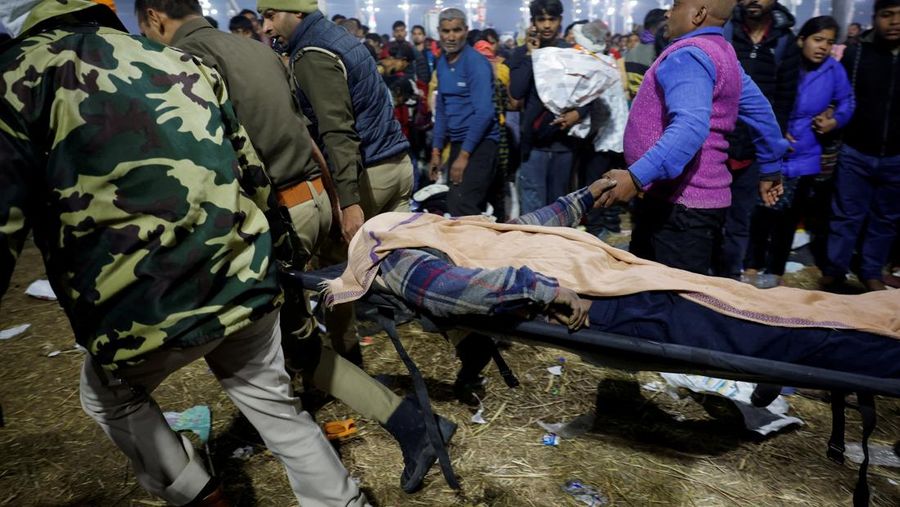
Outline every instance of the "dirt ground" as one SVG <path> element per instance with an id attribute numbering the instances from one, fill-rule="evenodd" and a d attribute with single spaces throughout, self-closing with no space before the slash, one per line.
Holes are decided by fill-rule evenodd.
<path id="1" fill-rule="evenodd" d="M 410 324 L 402 328 L 404 342 L 429 382 L 435 410 L 461 425 L 449 450 L 464 489 L 458 494 L 446 487 L 435 468 L 427 479 L 423 491 L 407 496 L 399 489 L 400 452 L 391 437 L 374 422 L 359 419 L 360 434 L 338 448 L 344 463 L 363 486 L 373 505 L 577 506 L 560 488 L 567 480 L 578 479 L 600 490 L 614 505 L 767 506 L 780 505 L 825 506 L 850 504 L 857 468 L 854 464 L 836 465 L 823 456 L 831 424 L 829 405 L 816 399 L 791 395 L 792 413 L 806 423 L 767 439 L 756 438 L 732 418 L 713 418 L 692 398 L 675 400 L 666 395 L 639 390 L 639 384 L 660 379 L 655 373 L 630 374 L 586 365 L 575 356 L 550 349 L 515 344 L 504 354 L 523 384 L 517 389 L 507 389 L 494 368 L 489 371 L 488 395 L 483 401 L 486 425 L 471 424 L 472 410 L 451 400 L 450 387 L 457 365 L 451 347 L 441 338 Z M 30 281 L 45 277 L 39 253 L 30 243 L 23 253 L 10 289 L 0 306 L 0 330 L 24 323 L 33 325 L 25 334 L 0 342 L 0 398 L 7 425 L 0 429 L 0 506 L 125 506 L 164 505 L 138 487 L 125 459 L 80 408 L 77 389 L 82 353 L 72 349 L 74 340 L 66 318 L 55 302 L 38 301 L 23 294 Z M 207 404 L 213 412 L 212 462 L 236 505 L 296 505 L 280 464 L 269 454 L 218 386 L 204 363 L 198 361 L 169 378 L 154 395 L 164 410 L 183 410 L 198 404 Z M 543 446 L 537 421 L 558 422 L 597 410 L 596 426 L 584 436 L 562 440 L 558 447 Z M 385 336 L 376 335 L 364 355 L 369 373 L 403 376 L 405 369 Z M 900 506 L 900 469 L 871 467 L 872 506 Z M 891 444 L 900 438 L 900 401 L 878 398 L 879 422 L 872 443 Z M 354 415 L 347 407 L 334 400 L 316 411 L 320 422 Z M 549 389 L 547 367 L 558 364 L 561 356 L 567 361 L 560 389 Z M 848 442 L 860 441 L 859 417 L 848 410 Z M 246 460 L 231 457 L 235 449 L 250 445 L 256 452 Z M 814 272 L 789 276 L 791 285 L 808 285 Z"/>

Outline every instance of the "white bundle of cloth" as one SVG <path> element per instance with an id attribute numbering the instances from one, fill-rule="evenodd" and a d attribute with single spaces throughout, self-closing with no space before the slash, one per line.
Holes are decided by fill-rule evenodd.
<path id="1" fill-rule="evenodd" d="M 30 11 L 39 4 L 42 0 L 2 0 L 0 3 L 0 22 L 13 37 L 17 37 L 20 33 Z"/>
<path id="2" fill-rule="evenodd" d="M 565 48 L 549 47 L 537 49 L 532 53 L 533 73 L 537 92 L 545 107 L 552 113 L 558 115 L 565 111 L 582 106 L 600 98 L 610 110 L 610 119 L 598 132 L 593 141 L 595 151 L 608 151 L 621 152 L 625 125 L 627 121 L 628 107 L 623 88 L 621 74 L 613 57 L 601 53 L 595 45 L 587 46 L 587 41 L 575 48 Z M 590 117 L 585 117 L 569 129 L 569 135 L 586 139 L 591 129 Z"/>

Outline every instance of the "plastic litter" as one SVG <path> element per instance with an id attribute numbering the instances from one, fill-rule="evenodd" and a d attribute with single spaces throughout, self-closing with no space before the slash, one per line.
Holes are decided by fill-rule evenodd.
<path id="1" fill-rule="evenodd" d="M 19 335 L 25 332 L 30 328 L 31 324 L 22 324 L 24 325 L 17 326 L 0 331 L 0 340 L 7 340 Z"/>
<path id="2" fill-rule="evenodd" d="M 324 430 L 327 440 L 337 440 L 344 441 L 357 433 L 358 429 L 354 419 L 344 419 L 346 420 L 329 421 L 324 424 Z"/>
<path id="3" fill-rule="evenodd" d="M 900 457 L 894 451 L 893 446 L 874 444 L 868 444 L 869 452 L 869 464 L 873 465 L 891 467 L 900 467 Z M 847 443 L 845 450 L 845 455 L 848 459 L 857 464 L 861 464 L 864 458 L 861 443 Z"/>
<path id="4" fill-rule="evenodd" d="M 677 389 L 670 385 L 655 381 L 651 381 L 640 385 L 642 389 L 652 392 L 657 392 L 664 393 L 668 395 L 674 400 L 680 399 Z"/>
<path id="5" fill-rule="evenodd" d="M 796 250 L 805 246 L 810 243 L 811 237 L 809 233 L 803 229 L 799 229 L 795 231 L 791 249 Z"/>
<path id="6" fill-rule="evenodd" d="M 802 271 L 806 266 L 801 263 L 793 261 L 788 261 L 785 266 L 785 273 L 796 273 Z"/>
<path id="7" fill-rule="evenodd" d="M 483 415 L 484 409 L 480 407 L 475 414 L 471 417 L 471 421 L 472 423 L 481 424 L 487 424 L 487 422 L 484 418 Z"/>
<path id="8" fill-rule="evenodd" d="M 567 481 L 562 487 L 562 490 L 573 497 L 579 503 L 592 507 L 598 507 L 608 505 L 609 499 L 594 487 L 587 485 L 576 479 Z"/>
<path id="9" fill-rule="evenodd" d="M 564 366 L 566 360 L 562 357 L 558 357 L 558 364 L 547 368 L 548 373 L 549 373 L 547 385 L 545 391 L 552 394 L 554 396 L 563 395 L 565 388 L 563 381 Z"/>
<path id="10" fill-rule="evenodd" d="M 548 433 L 542 436 L 542 444 L 545 446 L 558 446 L 560 441 L 559 436 L 553 433 Z"/>
<path id="11" fill-rule="evenodd" d="M 574 438 L 584 434 L 594 427 L 595 419 L 595 414 L 591 413 L 587 413 L 576 417 L 568 422 L 552 423 L 548 423 L 538 420 L 536 424 L 551 434 L 555 434 L 563 438 Z"/>
<path id="12" fill-rule="evenodd" d="M 179 432 L 184 431 L 189 431 L 197 435 L 204 445 L 208 442 L 211 430 L 211 413 L 209 407 L 205 405 L 198 405 L 181 412 L 164 412 L 164 416 L 167 422 L 173 431 Z"/>
<path id="13" fill-rule="evenodd" d="M 57 298 L 48 280 L 41 279 L 32 282 L 26 290 L 25 294 L 32 297 L 43 300 L 55 301 Z"/>
<path id="14" fill-rule="evenodd" d="M 668 384 L 676 388 L 681 387 L 688 389 L 696 393 L 716 395 L 726 398 L 732 401 L 740 411 L 747 429 L 763 435 L 767 435 L 793 424 L 804 424 L 801 419 L 786 415 L 790 407 L 788 403 L 783 396 L 777 397 L 768 407 L 762 408 L 755 407 L 751 404 L 750 399 L 756 384 L 745 382 L 739 382 L 697 375 L 661 373 L 661 375 Z"/>

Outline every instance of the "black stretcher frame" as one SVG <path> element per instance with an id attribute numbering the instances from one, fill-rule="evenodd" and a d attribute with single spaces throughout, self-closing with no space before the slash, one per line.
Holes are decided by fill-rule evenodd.
<path id="1" fill-rule="evenodd" d="M 411 373 L 420 403 L 430 416 L 431 411 L 421 374 L 403 349 L 391 317 L 400 313 L 411 313 L 423 321 L 424 329 L 437 331 L 458 328 L 493 336 L 510 336 L 530 342 L 565 349 L 599 359 L 605 366 L 636 371 L 660 371 L 697 374 L 723 379 L 832 391 L 833 427 L 826 454 L 832 460 L 842 464 L 844 460 L 844 394 L 857 392 L 859 410 L 863 419 L 863 461 L 859 468 L 859 476 L 852 503 L 857 507 L 868 505 L 870 496 L 867 478 L 869 456 L 867 442 L 876 425 L 874 395 L 900 398 L 900 379 L 889 379 L 752 357 L 677 344 L 673 344 L 587 329 L 571 332 L 566 327 L 541 320 L 523 320 L 506 317 L 473 316 L 453 318 L 452 325 L 443 325 L 447 320 L 432 318 L 413 308 L 396 296 L 370 290 L 362 300 L 378 308 L 376 319 L 382 324 Z M 346 267 L 342 264 L 311 272 L 304 272 L 283 268 L 280 272 L 282 282 L 309 290 L 318 290 L 324 281 L 338 277 Z M 445 449 L 441 449 L 439 456 L 445 478 L 454 490 L 459 488 Z M 436 428 L 429 428 L 432 444 L 443 446 Z"/>

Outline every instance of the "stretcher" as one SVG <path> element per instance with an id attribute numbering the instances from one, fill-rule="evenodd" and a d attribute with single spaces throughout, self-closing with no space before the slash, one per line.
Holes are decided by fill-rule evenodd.
<path id="1" fill-rule="evenodd" d="M 410 371 L 420 404 L 426 408 L 426 421 L 433 420 L 424 382 L 414 363 L 404 350 L 396 331 L 396 319 L 418 318 L 426 332 L 441 332 L 454 328 L 572 351 L 586 357 L 590 362 L 631 371 L 659 371 L 694 374 L 740 381 L 831 391 L 833 424 L 826 455 L 837 463 L 844 464 L 845 395 L 856 393 L 857 403 L 849 406 L 860 411 L 863 426 L 862 445 L 864 456 L 854 494 L 854 506 L 868 505 L 869 495 L 867 476 L 869 457 L 867 442 L 876 425 L 875 395 L 900 398 L 900 378 L 889 378 L 820 368 L 676 344 L 657 342 L 639 338 L 587 329 L 571 332 L 565 327 L 541 319 L 523 320 L 507 317 L 470 316 L 439 320 L 411 307 L 395 295 L 373 289 L 358 303 L 358 315 L 368 315 L 385 329 Z M 282 282 L 310 290 L 318 290 L 324 281 L 338 277 L 344 270 L 345 265 L 336 265 L 318 271 L 302 272 L 286 269 L 281 270 Z M 439 452 L 439 459 L 444 475 L 451 487 L 459 487 L 445 451 Z M 519 383 L 496 351 L 495 358 L 507 385 L 514 387 Z M 436 426 L 428 429 L 435 448 L 443 448 Z M 888 339 L 885 346 L 900 346 L 894 339 Z"/>

